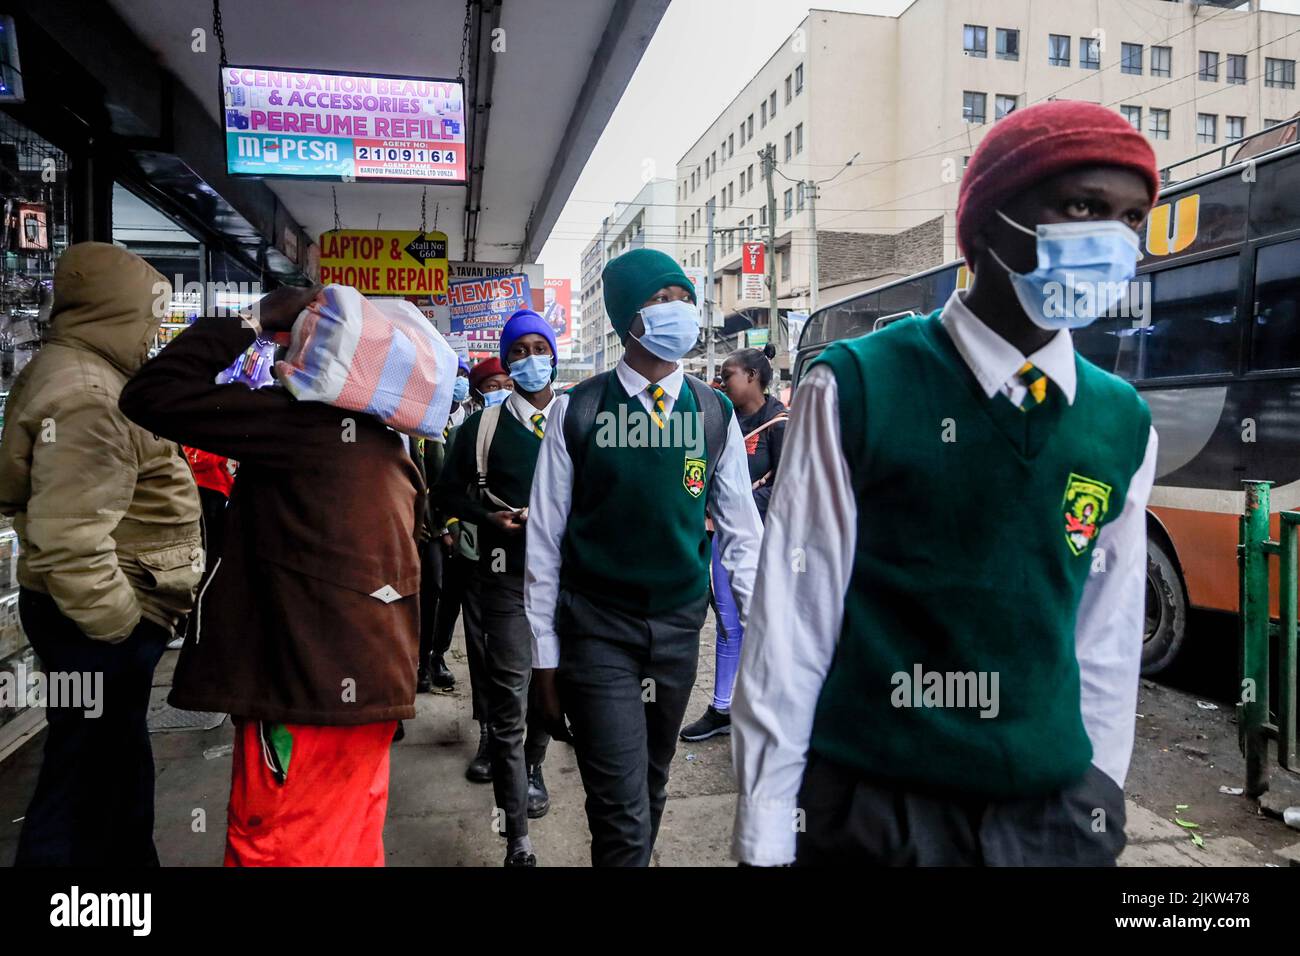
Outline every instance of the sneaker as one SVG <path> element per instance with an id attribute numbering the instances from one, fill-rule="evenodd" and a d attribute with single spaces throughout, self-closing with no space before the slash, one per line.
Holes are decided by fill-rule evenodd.
<path id="1" fill-rule="evenodd" d="M 537 867 L 536 854 L 521 850 L 511 855 L 507 856 L 504 862 L 504 867 Z"/>
<path id="2" fill-rule="evenodd" d="M 700 741 L 721 734 L 731 734 L 731 722 L 729 713 L 718 712 L 711 704 L 703 716 L 698 720 L 682 729 L 680 736 L 685 741 Z"/>
<path id="3" fill-rule="evenodd" d="M 467 767 L 465 775 L 468 780 L 478 783 L 491 783 L 492 775 L 489 752 L 489 736 L 485 725 L 481 725 L 479 742 L 477 752 Z"/>
<path id="4" fill-rule="evenodd" d="M 178 635 L 168 642 L 167 649 L 172 650 L 179 650 L 183 646 L 184 640 L 184 635 Z"/>
<path id="5" fill-rule="evenodd" d="M 549 809 L 549 794 L 544 781 L 541 764 L 528 766 L 528 787 L 526 812 L 529 819 L 536 819 L 545 816 Z"/>
<path id="6" fill-rule="evenodd" d="M 454 674 L 447 668 L 443 656 L 434 656 L 431 662 L 431 681 L 434 687 L 442 689 L 450 689 L 454 687 L 456 682 Z"/>

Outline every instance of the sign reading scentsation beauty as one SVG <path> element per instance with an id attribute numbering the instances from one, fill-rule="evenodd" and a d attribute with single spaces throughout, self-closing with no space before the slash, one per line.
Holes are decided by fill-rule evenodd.
<path id="1" fill-rule="evenodd" d="M 745 242 L 742 247 L 742 290 L 741 299 L 748 302 L 753 301 L 762 302 L 766 296 L 765 280 L 765 244 L 761 242 Z"/>
<path id="2" fill-rule="evenodd" d="M 336 230 L 322 234 L 320 241 L 320 283 L 325 284 L 335 283 L 352 286 L 364 295 L 383 296 L 444 296 L 448 291 L 449 267 L 447 256 L 448 237 L 442 232 L 421 233 L 417 230 Z"/>
<path id="3" fill-rule="evenodd" d="M 222 105 L 226 137 L 228 173 L 264 177 L 299 177 L 381 182 L 433 182 L 456 185 L 467 181 L 463 85 L 455 80 L 276 69 L 264 67 L 226 65 L 221 71 Z"/>

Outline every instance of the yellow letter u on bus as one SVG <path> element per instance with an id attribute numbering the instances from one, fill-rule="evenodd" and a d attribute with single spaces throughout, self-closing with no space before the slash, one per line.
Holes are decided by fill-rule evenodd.
<path id="1" fill-rule="evenodd" d="M 1163 203 L 1153 208 L 1148 219 L 1146 247 L 1148 253 L 1155 256 L 1164 256 L 1183 251 L 1196 240 L 1199 224 L 1200 194 L 1193 194 L 1179 199 L 1175 204 Z"/>

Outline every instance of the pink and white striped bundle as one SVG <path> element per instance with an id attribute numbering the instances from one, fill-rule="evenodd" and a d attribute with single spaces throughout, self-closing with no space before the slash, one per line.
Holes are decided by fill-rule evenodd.
<path id="1" fill-rule="evenodd" d="M 334 284 L 327 286 L 295 322 L 288 352 L 276 365 L 276 379 L 299 400 L 316 401 L 375 416 L 399 432 L 427 437 L 441 435 L 450 411 L 457 366 L 457 357 L 430 321 L 410 302 L 399 299 L 367 299 L 352 287 Z"/>

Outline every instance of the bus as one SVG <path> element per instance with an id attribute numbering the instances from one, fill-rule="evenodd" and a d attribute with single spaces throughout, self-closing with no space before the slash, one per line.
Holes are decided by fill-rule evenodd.
<path id="1" fill-rule="evenodd" d="M 1238 612 L 1236 557 L 1244 480 L 1271 480 L 1274 536 L 1278 511 L 1300 508 L 1300 145 L 1285 145 L 1240 161 L 1228 161 L 1214 171 L 1172 182 L 1172 170 L 1216 153 L 1206 152 L 1161 171 L 1166 183 L 1147 223 L 1133 296 L 1150 305 L 1143 318 L 1107 318 L 1073 334 L 1076 349 L 1093 363 L 1130 381 L 1149 405 L 1159 437 L 1157 475 L 1148 510 L 1148 580 L 1142 673 L 1155 674 L 1169 666 L 1185 644 L 1189 608 Z M 970 284 L 966 265 L 955 262 L 887 284 L 819 309 L 810 316 L 799 339 L 793 370 L 795 387 L 810 361 L 833 341 L 868 334 L 898 319 L 939 310 L 954 291 Z M 1276 565 L 1274 569 L 1274 610 L 1276 615 Z"/>

